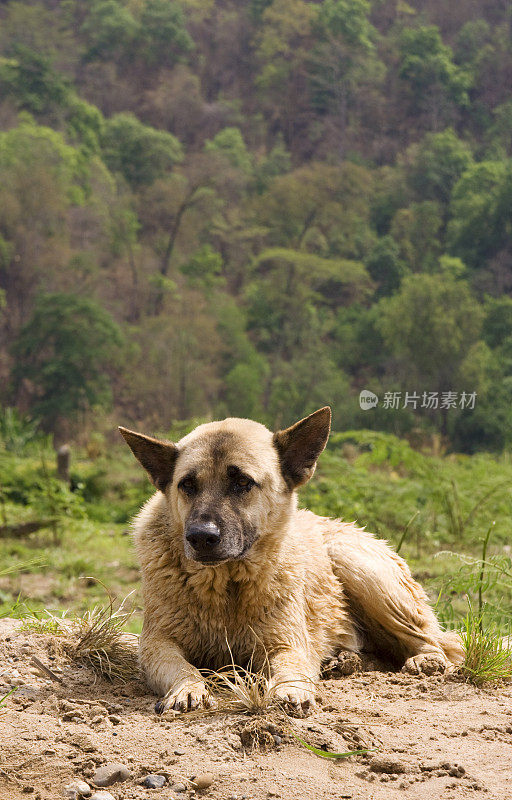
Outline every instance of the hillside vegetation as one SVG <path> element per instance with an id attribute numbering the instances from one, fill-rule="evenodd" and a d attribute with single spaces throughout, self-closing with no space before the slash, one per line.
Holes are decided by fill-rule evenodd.
<path id="1" fill-rule="evenodd" d="M 57 441 L 77 436 L 83 444 L 119 423 L 166 431 L 171 421 L 235 414 L 282 426 L 328 402 L 334 407 L 334 430 L 366 427 L 402 435 L 420 427 L 456 451 L 503 450 L 512 439 L 512 62 L 510 5 L 499 0 L 463 0 L 450 4 L 433 0 L 272 0 L 44 0 L 13 0 L 0 6 L 0 402 L 28 417 Z M 362 413 L 357 398 L 363 388 L 383 397 L 386 392 L 458 393 L 451 408 L 378 407 Z M 477 393 L 474 409 L 461 402 L 462 393 Z"/>

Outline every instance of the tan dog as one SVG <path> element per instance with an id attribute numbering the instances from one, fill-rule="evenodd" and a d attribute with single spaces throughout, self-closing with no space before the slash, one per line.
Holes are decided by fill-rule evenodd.
<path id="1" fill-rule="evenodd" d="M 120 432 L 158 489 L 134 520 L 135 544 L 142 568 L 144 607 L 144 624 L 140 644 L 140 661 L 150 687 L 163 698 L 156 706 L 158 712 L 171 708 L 182 712 L 210 702 L 198 668 L 216 669 L 230 663 L 229 647 L 237 664 L 246 664 L 252 656 L 255 668 L 262 667 L 267 653 L 276 695 L 295 707 L 307 710 L 314 705 L 314 682 L 318 680 L 322 663 L 341 650 L 357 651 L 367 646 L 415 672 L 455 664 L 464 660 L 459 636 L 442 630 L 422 588 L 412 577 L 407 564 L 384 543 L 353 524 L 320 517 L 306 510 L 297 510 L 296 488 L 310 479 L 330 433 L 330 408 L 323 408 L 287 429 L 274 434 L 256 421 L 232 418 L 199 426 L 175 445 L 120 428 Z"/>

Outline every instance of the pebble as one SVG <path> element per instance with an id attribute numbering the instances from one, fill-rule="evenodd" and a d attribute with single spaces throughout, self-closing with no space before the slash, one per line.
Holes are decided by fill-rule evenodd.
<path id="1" fill-rule="evenodd" d="M 63 796 L 72 800 L 77 800 L 77 798 L 85 797 L 89 797 L 91 795 L 92 791 L 90 787 L 86 782 L 81 780 L 77 780 L 65 786 L 63 792 Z"/>
<path id="2" fill-rule="evenodd" d="M 90 798 L 89 800 L 115 800 L 115 799 L 111 793 L 104 791 L 98 791 L 100 792 L 95 792 Z"/>
<path id="3" fill-rule="evenodd" d="M 174 750 L 174 754 L 180 756 L 185 755 L 186 751 L 185 749 L 181 749 L 179 748 Z"/>
<path id="4" fill-rule="evenodd" d="M 130 770 L 123 764 L 119 762 L 112 762 L 99 767 L 95 772 L 92 778 L 92 782 L 97 786 L 102 787 L 110 786 L 115 783 L 122 782 L 128 780 L 131 776 Z"/>
<path id="5" fill-rule="evenodd" d="M 171 788 L 174 792 L 179 793 L 181 793 L 186 792 L 187 788 L 184 783 L 176 783 L 178 784 L 174 784 Z"/>
<path id="6" fill-rule="evenodd" d="M 143 785 L 147 788 L 153 789 L 162 788 L 165 784 L 166 780 L 165 776 L 157 774 L 149 774 L 144 778 Z"/>
<path id="7" fill-rule="evenodd" d="M 212 773 L 205 773 L 199 775 L 192 778 L 192 785 L 194 789 L 202 790 L 210 787 L 214 781 L 215 777 Z"/>

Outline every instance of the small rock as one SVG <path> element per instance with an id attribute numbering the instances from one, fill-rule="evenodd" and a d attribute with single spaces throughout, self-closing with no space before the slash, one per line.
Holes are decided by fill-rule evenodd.
<path id="1" fill-rule="evenodd" d="M 73 709 L 73 710 L 66 712 L 62 715 L 62 720 L 64 721 L 85 722 L 85 719 L 82 713 L 77 709 Z"/>
<path id="2" fill-rule="evenodd" d="M 146 788 L 155 789 L 162 788 L 165 784 L 166 780 L 165 776 L 157 774 L 149 774 L 144 778 L 143 784 Z"/>
<path id="3" fill-rule="evenodd" d="M 118 716 L 113 714 L 109 714 L 108 718 L 112 724 L 116 725 L 120 724 L 121 720 L 122 719 Z"/>
<path id="4" fill-rule="evenodd" d="M 184 783 L 176 783 L 178 784 L 174 784 L 171 788 L 174 792 L 179 793 L 181 793 L 186 792 L 187 788 Z"/>
<path id="5" fill-rule="evenodd" d="M 180 756 L 185 755 L 186 751 L 187 750 L 179 748 L 174 750 L 174 754 Z"/>
<path id="6" fill-rule="evenodd" d="M 98 791 L 100 792 L 95 792 L 90 798 L 90 800 L 115 800 L 115 799 L 111 793 L 104 791 Z"/>
<path id="7" fill-rule="evenodd" d="M 91 795 L 92 791 L 89 785 L 85 781 L 77 780 L 65 786 L 63 792 L 63 796 L 72 800 L 76 800 L 81 797 L 88 797 Z"/>
<path id="8" fill-rule="evenodd" d="M 112 786 L 114 783 L 123 782 L 129 779 L 131 776 L 130 770 L 123 764 L 118 762 L 112 762 L 99 767 L 95 772 L 92 778 L 92 782 L 97 786 L 102 787 Z"/>
<path id="9" fill-rule="evenodd" d="M 202 790 L 206 789 L 210 787 L 214 781 L 215 777 L 212 773 L 206 773 L 198 775 L 192 778 L 192 785 L 194 789 Z"/>

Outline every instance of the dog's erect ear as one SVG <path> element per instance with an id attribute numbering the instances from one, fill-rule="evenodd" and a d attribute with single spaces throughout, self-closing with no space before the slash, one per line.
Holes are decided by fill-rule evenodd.
<path id="1" fill-rule="evenodd" d="M 172 479 L 176 459 L 179 451 L 174 444 L 156 439 L 119 426 L 119 430 L 137 459 L 149 474 L 152 481 L 156 487 L 163 492 Z"/>
<path id="2" fill-rule="evenodd" d="M 307 482 L 312 476 L 315 470 L 317 459 L 325 447 L 329 436 L 331 419 L 331 409 L 327 406 L 317 411 L 286 429 L 275 433 L 273 439 L 274 444 L 278 452 L 283 476 L 289 488 L 295 488 Z"/>

